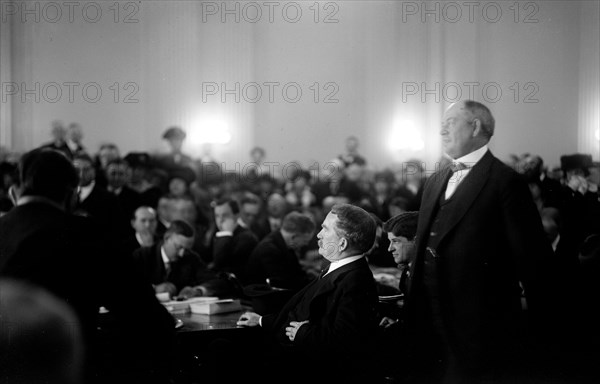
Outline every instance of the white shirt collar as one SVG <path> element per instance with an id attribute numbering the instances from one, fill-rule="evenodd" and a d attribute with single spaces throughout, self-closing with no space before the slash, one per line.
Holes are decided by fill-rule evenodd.
<path id="1" fill-rule="evenodd" d="M 170 260 L 166 254 L 162 245 L 161 248 L 161 254 L 163 262 L 165 265 L 166 267 L 170 262 Z"/>
<path id="2" fill-rule="evenodd" d="M 340 260 L 332 261 L 327 272 L 324 276 L 328 275 L 328 274 L 337 269 L 343 266 L 360 259 L 364 257 L 363 253 L 360 255 L 347 257 Z"/>
<path id="3" fill-rule="evenodd" d="M 452 162 L 457 163 L 462 163 L 466 165 L 470 168 L 474 166 L 478 162 L 479 162 L 488 150 L 488 146 L 486 144 L 480 148 L 476 150 L 457 159 L 452 159 Z"/>
<path id="4" fill-rule="evenodd" d="M 80 186 L 78 192 L 79 194 L 79 201 L 82 202 L 90 195 L 95 185 L 95 181 L 92 181 L 89 185 L 81 187 Z"/>

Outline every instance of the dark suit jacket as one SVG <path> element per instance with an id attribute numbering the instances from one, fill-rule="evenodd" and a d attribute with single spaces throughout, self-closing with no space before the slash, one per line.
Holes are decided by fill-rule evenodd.
<path id="1" fill-rule="evenodd" d="M 42 287 L 64 300 L 74 309 L 80 320 L 84 333 L 88 356 L 94 364 L 113 369 L 126 378 L 126 372 L 119 372 L 120 368 L 134 367 L 139 364 L 146 365 L 149 371 L 163 367 L 168 360 L 163 358 L 174 339 L 174 319 L 156 299 L 153 291 L 134 276 L 132 263 L 113 250 L 100 229 L 89 219 L 68 214 L 56 207 L 44 202 L 32 202 L 16 207 L 0 219 L 0 277 L 10 277 L 24 280 Z M 98 311 L 101 305 L 109 309 L 115 334 L 100 357 L 97 330 L 99 323 Z M 142 317 L 144 321 L 131 328 L 131 319 Z M 103 357 L 116 355 L 116 359 L 107 364 Z"/>
<path id="2" fill-rule="evenodd" d="M 436 250 L 438 257 L 434 259 L 438 266 L 443 323 L 455 346 L 461 353 L 460 357 L 468 359 L 469 364 L 476 364 L 493 350 L 504 350 L 501 346 L 508 346 L 519 324 L 521 309 L 519 281 L 523 283 L 531 318 L 536 327 L 541 325 L 537 316 L 546 305 L 545 295 L 548 291 L 543 270 L 550 261 L 551 249 L 545 237 L 540 219 L 526 184 L 517 173 L 497 159 L 488 151 L 469 173 L 457 188 L 451 199 L 455 199 L 453 211 L 445 213 L 450 217 L 447 226 L 439 229 Z M 430 231 L 439 199 L 445 188 L 445 176 L 450 170 L 446 168 L 427 180 L 420 210 L 417 233 L 417 250 L 415 260 L 411 267 L 411 277 L 406 306 L 411 326 L 417 330 L 424 322 L 422 306 L 425 301 L 423 294 L 423 266 Z"/>
<path id="3" fill-rule="evenodd" d="M 124 225 L 121 218 L 121 211 L 120 204 L 116 196 L 109 192 L 104 188 L 96 184 L 90 193 L 84 201 L 78 203 L 76 209 L 81 215 L 90 217 L 98 223 L 105 231 L 109 231 L 113 235 L 120 237 L 127 232 L 127 228 L 131 228 L 130 225 Z"/>
<path id="4" fill-rule="evenodd" d="M 269 277 L 272 286 L 291 289 L 298 290 L 310 281 L 307 275 L 303 270 L 294 251 L 288 248 L 280 231 L 275 231 L 262 240 L 256 247 L 250 256 L 246 271 L 247 273 L 246 284 L 264 284 Z"/>
<path id="5" fill-rule="evenodd" d="M 234 273 L 241 282 L 245 283 L 246 266 L 250 255 L 258 243 L 256 236 L 250 230 L 237 225 L 232 236 L 216 237 L 213 240 L 213 253 L 212 268 L 216 271 L 229 272 Z"/>
<path id="6" fill-rule="evenodd" d="M 185 252 L 184 256 L 171 263 L 169 274 L 167 272 L 161 254 L 162 241 L 149 247 L 141 247 L 133 253 L 133 257 L 136 269 L 143 277 L 145 281 L 151 284 L 160 284 L 166 282 L 172 282 L 176 287 L 178 292 L 184 287 L 198 285 L 212 279 L 216 278 L 216 274 L 208 271 L 206 265 L 202 262 L 198 256 L 190 252 Z"/>
<path id="7" fill-rule="evenodd" d="M 337 269 L 324 277 L 323 281 L 315 280 L 307 285 L 287 302 L 279 313 L 262 317 L 262 327 L 275 337 L 281 345 L 292 345 L 304 359 L 304 363 L 310 366 L 309 362 L 325 362 L 336 375 L 348 372 L 348 367 L 357 362 L 366 360 L 369 342 L 373 337 L 377 327 L 376 318 L 377 293 L 373 276 L 365 259 L 363 258 Z M 289 313 L 302 303 L 309 300 L 309 313 L 307 318 L 291 319 L 298 321 L 310 320 L 300 327 L 292 344 L 285 334 L 285 328 L 289 323 Z M 311 297 L 306 297 L 305 293 L 315 284 L 322 283 L 317 292 Z"/>
<path id="8" fill-rule="evenodd" d="M 120 207 L 122 211 L 121 216 L 124 221 L 128 225 L 136 209 L 142 205 L 142 197 L 138 192 L 127 186 L 123 186 L 121 190 L 120 194 L 116 195 Z"/>

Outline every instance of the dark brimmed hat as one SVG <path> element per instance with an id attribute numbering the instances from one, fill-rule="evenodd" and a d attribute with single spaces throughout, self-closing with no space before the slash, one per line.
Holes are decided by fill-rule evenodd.
<path id="1" fill-rule="evenodd" d="M 186 138 L 186 132 L 182 129 L 179 127 L 174 126 L 167 129 L 164 133 L 162 137 L 167 140 L 174 139 L 180 139 L 182 140 Z"/>
<path id="2" fill-rule="evenodd" d="M 592 156 L 588 154 L 578 154 L 567 155 L 563 155 L 560 159 L 561 163 L 561 167 L 565 172 L 573 170 L 581 170 L 587 175 L 589 171 L 588 168 L 592 166 Z"/>
<path id="3" fill-rule="evenodd" d="M 123 159 L 128 163 L 130 167 L 135 168 L 142 168 L 147 167 L 145 168 L 151 167 L 151 159 L 149 154 L 144 152 L 129 152 Z"/>

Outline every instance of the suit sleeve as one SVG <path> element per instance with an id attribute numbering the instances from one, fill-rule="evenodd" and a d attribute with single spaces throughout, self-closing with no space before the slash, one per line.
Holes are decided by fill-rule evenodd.
<path id="1" fill-rule="evenodd" d="M 375 323 L 376 297 L 375 293 L 366 288 L 373 282 L 367 281 L 368 276 L 362 275 L 353 284 L 349 284 L 345 281 L 338 287 L 338 291 L 330 305 L 332 306 L 321 319 L 310 319 L 309 323 L 302 325 L 299 329 L 294 342 L 297 346 L 326 351 L 336 350 L 348 354 L 360 352 L 368 341 Z"/>
<path id="2" fill-rule="evenodd" d="M 514 175 L 509 178 L 508 182 L 502 192 L 502 208 L 505 226 L 511 252 L 518 267 L 519 279 L 523 285 L 529 311 L 532 316 L 543 318 L 545 313 L 549 310 L 550 300 L 553 296 L 552 288 L 558 284 L 551 284 L 555 271 L 553 264 L 553 255 L 550 244 L 547 240 L 541 223 L 541 219 L 534 204 L 527 186 L 518 176 Z"/>

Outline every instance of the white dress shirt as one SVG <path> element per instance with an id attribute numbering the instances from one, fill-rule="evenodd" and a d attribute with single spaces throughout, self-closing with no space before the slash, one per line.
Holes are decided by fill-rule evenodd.
<path id="1" fill-rule="evenodd" d="M 448 182 L 445 193 L 445 198 L 449 199 L 455 191 L 458 186 L 464 179 L 468 174 L 473 166 L 480 161 L 487 151 L 489 146 L 485 145 L 484 146 L 468 154 L 457 159 L 452 160 L 453 163 L 461 163 L 469 167 L 455 172 Z"/>
<path id="2" fill-rule="evenodd" d="M 361 254 L 356 256 L 347 257 L 343 259 L 331 262 L 331 263 L 327 272 L 323 276 L 323 277 L 329 274 L 333 271 L 343 266 L 360 259 L 364 257 L 365 256 Z"/>

